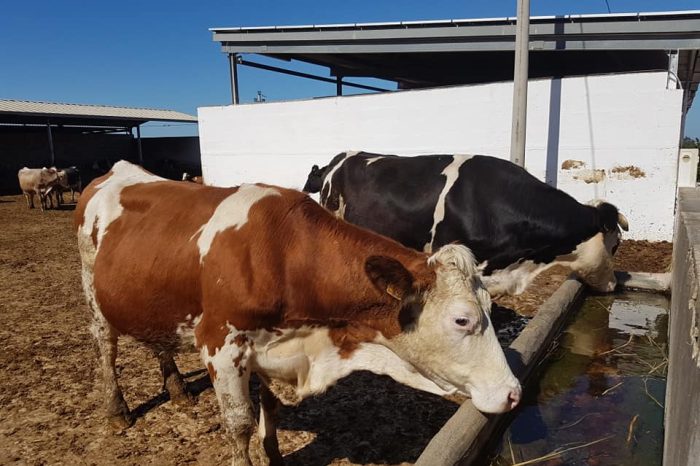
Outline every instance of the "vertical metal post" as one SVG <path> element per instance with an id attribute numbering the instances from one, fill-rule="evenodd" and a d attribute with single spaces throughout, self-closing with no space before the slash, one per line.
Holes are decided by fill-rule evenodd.
<path id="1" fill-rule="evenodd" d="M 343 87 L 342 76 L 338 75 L 337 77 L 336 75 L 336 95 L 338 96 L 342 96 L 343 94 Z"/>
<path id="2" fill-rule="evenodd" d="M 233 105 L 239 104 L 238 79 L 237 72 L 237 68 L 238 54 L 232 53 L 228 55 L 229 59 L 230 69 L 230 80 L 232 100 Z"/>
<path id="3" fill-rule="evenodd" d="M 143 166 L 143 157 L 141 141 L 140 126 L 141 125 L 137 125 L 136 127 L 137 135 L 137 143 L 138 155 L 139 165 Z"/>
<path id="4" fill-rule="evenodd" d="M 527 105 L 528 68 L 529 38 L 529 22 L 530 0 L 517 0 L 517 15 L 515 49 L 513 107 L 511 141 L 511 151 L 510 158 L 512 162 L 520 166 L 525 166 L 526 127 Z"/>
<path id="5" fill-rule="evenodd" d="M 50 153 L 50 166 L 54 166 L 55 164 L 55 156 L 53 138 L 52 133 L 51 126 L 49 121 L 47 121 L 47 128 L 48 138 Z"/>

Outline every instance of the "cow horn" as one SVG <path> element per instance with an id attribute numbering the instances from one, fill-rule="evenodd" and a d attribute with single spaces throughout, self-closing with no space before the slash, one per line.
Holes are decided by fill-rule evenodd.
<path id="1" fill-rule="evenodd" d="M 620 226 L 624 231 L 628 231 L 629 227 L 629 224 L 627 219 L 622 213 L 618 212 L 618 223 Z"/>

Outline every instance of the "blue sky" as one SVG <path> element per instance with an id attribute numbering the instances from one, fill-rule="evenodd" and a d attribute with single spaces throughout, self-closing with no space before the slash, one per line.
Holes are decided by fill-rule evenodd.
<path id="1" fill-rule="evenodd" d="M 124 0 L 117 2 L 94 0 L 27 0 L 16 2 L 5 2 L 0 17 L 0 98 L 160 108 L 172 109 L 194 114 L 198 106 L 230 103 L 227 61 L 207 28 L 219 27 L 443 19 L 515 16 L 516 1 L 493 0 L 489 2 L 442 0 L 357 0 L 351 1 L 321 0 L 227 0 L 201 1 L 167 0 Z M 239 82 L 242 102 L 252 101 L 258 89 L 272 100 L 333 94 L 336 88 L 332 85 L 241 67 Z M 554 0 L 531 0 L 531 15 L 554 15 L 580 13 L 604 13 L 608 11 L 605 0 L 570 1 Z M 667 0 L 663 2 L 644 0 L 607 0 L 611 12 L 626 12 L 699 9 L 700 0 Z M 700 138 L 700 99 L 697 99 L 686 124 L 686 135 Z M 190 134 L 195 130 L 190 126 L 163 127 L 158 124 L 144 130 L 144 135 Z M 324 68 L 314 72 L 325 74 Z"/>

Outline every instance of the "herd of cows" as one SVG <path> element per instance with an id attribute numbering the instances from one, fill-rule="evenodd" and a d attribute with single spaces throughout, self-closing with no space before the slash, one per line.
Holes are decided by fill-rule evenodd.
<path id="1" fill-rule="evenodd" d="M 82 284 L 92 315 L 92 332 L 98 344 L 107 418 L 121 428 L 134 422 L 118 383 L 115 366 L 118 336 L 128 334 L 148 346 L 159 360 L 165 387 L 172 400 L 187 400 L 190 395 L 173 358 L 183 345 L 195 344 L 211 377 L 224 422 L 233 441 L 233 464 L 249 464 L 248 440 L 257 432 L 271 465 L 283 462 L 277 443 L 275 411 L 279 402 L 268 387 L 273 379 L 294 385 L 300 398 L 321 393 L 341 378 L 359 369 L 388 375 L 400 383 L 435 394 L 461 393 L 470 396 L 475 407 L 486 413 L 508 412 L 520 402 L 521 386 L 509 367 L 490 321 L 491 295 L 521 293 L 535 275 L 557 263 L 567 265 L 595 290 L 609 292 L 616 286 L 611 260 L 628 222 L 615 206 L 601 201 L 586 206 L 508 162 L 485 156 L 436 155 L 410 158 L 350 151 L 336 156 L 325 168 L 312 168 L 303 191 L 321 193 L 321 206 L 303 192 L 264 184 L 246 184 L 231 188 L 216 187 L 161 178 L 122 160 L 107 174 L 92 181 L 80 195 L 74 216 L 82 267 Z M 260 413 L 256 423 L 247 386 L 253 372 L 261 379 Z M 53 185 L 45 187 L 43 177 L 60 179 L 59 171 L 44 168 L 32 189 L 48 195 Z"/>
<path id="2" fill-rule="evenodd" d="M 29 208 L 34 208 L 34 196 L 38 198 L 41 210 L 54 206 L 53 202 L 56 202 L 55 206 L 60 206 L 63 202 L 63 193 L 70 190 L 72 202 L 75 202 L 75 193 L 81 191 L 82 185 L 80 174 L 76 167 L 72 167 L 61 169 L 55 167 L 47 168 L 25 168 L 19 169 L 18 176 L 19 186 L 26 199 Z"/>

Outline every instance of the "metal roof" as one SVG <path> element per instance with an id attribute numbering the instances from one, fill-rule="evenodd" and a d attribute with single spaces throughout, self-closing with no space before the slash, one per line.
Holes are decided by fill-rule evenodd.
<path id="1" fill-rule="evenodd" d="M 512 80 L 516 17 L 499 18 L 290 26 L 211 28 L 213 40 L 221 43 L 222 51 L 229 54 L 258 54 L 286 60 L 295 60 L 329 67 L 331 76 L 354 77 L 374 77 L 397 82 L 399 88 L 415 88 Z M 531 78 L 670 69 L 668 51 L 678 52 L 678 76 L 684 88 L 690 89 L 688 106 L 700 82 L 700 10 L 691 11 L 530 17 L 530 61 L 529 74 Z"/>
<path id="2" fill-rule="evenodd" d="M 81 126 L 94 126 L 127 127 L 136 126 L 148 121 L 198 122 L 196 117 L 180 112 L 169 110 L 92 105 L 65 103 L 56 103 L 15 100 L 0 100 L 0 124 L 43 124 L 50 123 Z"/>

